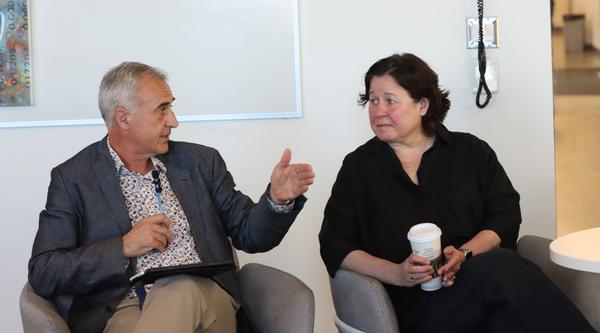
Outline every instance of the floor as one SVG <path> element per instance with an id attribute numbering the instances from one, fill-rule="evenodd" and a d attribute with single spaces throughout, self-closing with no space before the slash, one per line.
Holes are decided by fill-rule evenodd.
<path id="1" fill-rule="evenodd" d="M 600 52 L 592 49 L 581 52 L 569 53 L 565 52 L 563 33 L 559 30 L 555 30 L 552 37 L 553 49 L 555 122 L 556 183 L 557 209 L 557 235 L 559 236 L 580 230 L 600 226 Z"/>

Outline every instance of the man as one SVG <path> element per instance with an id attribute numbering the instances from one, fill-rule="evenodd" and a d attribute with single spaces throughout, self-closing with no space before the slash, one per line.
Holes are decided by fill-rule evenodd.
<path id="1" fill-rule="evenodd" d="M 219 263 L 233 260 L 228 236 L 236 248 L 249 252 L 268 251 L 280 242 L 306 200 L 303 194 L 313 182 L 314 174 L 309 164 L 290 164 L 291 152 L 287 149 L 273 171 L 269 185 L 257 204 L 236 189 L 233 180 L 218 152 L 212 148 L 189 143 L 169 141 L 169 134 L 179 124 L 172 109 L 173 97 L 164 72 L 140 63 L 126 62 L 110 70 L 103 78 L 99 92 L 99 106 L 109 134 L 52 170 L 46 206 L 40 215 L 39 226 L 29 264 L 29 282 L 37 293 L 46 298 L 68 293 L 74 296 L 67 320 L 72 332 L 235 332 L 235 312 L 239 305 L 234 271 L 230 271 L 208 278 L 177 275 L 157 280 L 154 284 L 135 289 L 129 285 L 129 278 L 149 268 L 197 263 Z"/>

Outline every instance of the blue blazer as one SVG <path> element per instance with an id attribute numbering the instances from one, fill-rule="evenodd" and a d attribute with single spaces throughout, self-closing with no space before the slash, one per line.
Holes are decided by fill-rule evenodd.
<path id="1" fill-rule="evenodd" d="M 72 332 L 100 332 L 130 288 L 128 280 L 135 273 L 136 259 L 123 257 L 121 237 L 132 228 L 113 160 L 108 150 L 106 138 L 92 144 L 52 170 L 46 206 L 40 214 L 39 225 L 29 263 L 29 281 L 36 293 L 47 298 L 68 294 L 73 295 L 73 301 L 67 320 Z M 228 237 L 236 248 L 250 253 L 266 251 L 279 244 L 307 199 L 303 197 L 296 199 L 294 209 L 289 214 L 278 214 L 271 210 L 265 192 L 257 203 L 235 189 L 234 181 L 219 153 L 214 148 L 183 142 L 170 142 L 168 153 L 157 157 L 167 166 L 167 177 L 188 219 L 197 250 L 203 263 L 232 261 L 232 251 Z M 240 300 L 234 271 L 218 275 L 214 279 L 235 298 Z"/>

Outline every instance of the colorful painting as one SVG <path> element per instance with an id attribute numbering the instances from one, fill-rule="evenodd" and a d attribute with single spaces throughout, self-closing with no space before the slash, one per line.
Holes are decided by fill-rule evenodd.
<path id="1" fill-rule="evenodd" d="M 0 106 L 23 106 L 32 105 L 31 62 L 29 40 L 30 42 L 29 15 L 29 0 L 0 0 Z"/>

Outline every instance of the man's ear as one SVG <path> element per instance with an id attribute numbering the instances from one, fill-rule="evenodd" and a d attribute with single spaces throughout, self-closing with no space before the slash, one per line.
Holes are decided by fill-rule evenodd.
<path id="1" fill-rule="evenodd" d="M 114 118 L 114 125 L 118 127 L 123 129 L 127 129 L 129 127 L 130 113 L 128 109 L 121 107 L 119 107 L 115 109 Z"/>
<path id="2" fill-rule="evenodd" d="M 422 116 L 426 115 L 427 112 L 429 108 L 429 100 L 426 98 L 422 98 L 419 102 L 419 107 L 420 115 Z"/>

